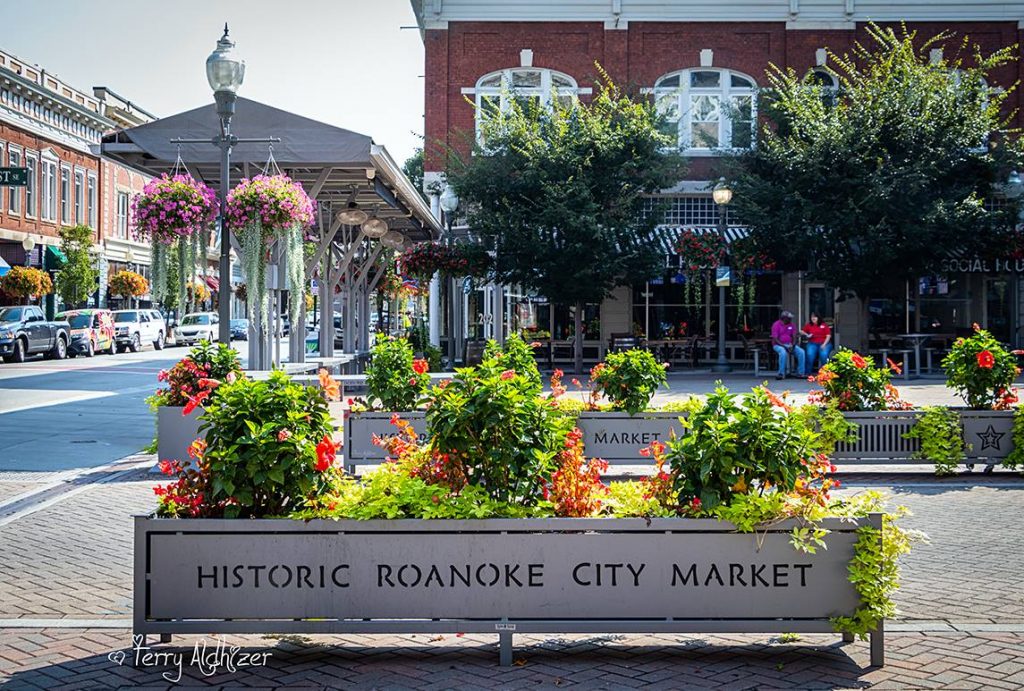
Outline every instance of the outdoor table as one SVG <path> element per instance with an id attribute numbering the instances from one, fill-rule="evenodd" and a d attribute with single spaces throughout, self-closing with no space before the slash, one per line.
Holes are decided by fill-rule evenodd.
<path id="1" fill-rule="evenodd" d="M 915 376 L 921 377 L 921 346 L 935 334 L 909 333 L 911 334 L 900 334 L 899 337 L 910 344 L 914 348 L 915 354 Z"/>

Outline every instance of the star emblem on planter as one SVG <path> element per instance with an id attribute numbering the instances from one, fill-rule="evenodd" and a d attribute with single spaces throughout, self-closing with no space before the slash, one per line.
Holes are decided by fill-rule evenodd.
<path id="1" fill-rule="evenodd" d="M 1000 440 L 1006 433 L 995 432 L 993 425 L 989 425 L 985 432 L 977 433 L 982 442 L 981 451 L 990 448 L 1000 451 L 1001 449 Z"/>

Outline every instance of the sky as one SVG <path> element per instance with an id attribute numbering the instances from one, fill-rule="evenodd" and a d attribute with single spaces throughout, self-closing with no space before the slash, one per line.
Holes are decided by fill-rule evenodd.
<path id="1" fill-rule="evenodd" d="M 238 54 L 246 60 L 246 74 L 238 95 L 369 136 L 384 146 L 400 164 L 422 144 L 424 100 L 424 55 L 421 38 L 416 24 L 409 0 L 0 0 L 0 48 L 63 78 L 69 85 L 91 94 L 92 86 L 105 86 L 156 116 L 167 116 L 213 102 L 205 74 L 205 60 L 213 50 L 227 20 Z"/>

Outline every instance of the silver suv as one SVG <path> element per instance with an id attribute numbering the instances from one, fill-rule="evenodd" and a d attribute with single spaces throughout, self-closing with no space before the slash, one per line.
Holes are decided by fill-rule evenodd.
<path id="1" fill-rule="evenodd" d="M 134 310 L 119 310 L 113 312 L 116 348 L 119 353 L 129 348 L 132 352 L 139 352 L 145 344 L 151 343 L 156 350 L 161 350 L 165 344 L 165 321 L 163 317 L 158 311 L 149 309 L 136 309 Z"/>

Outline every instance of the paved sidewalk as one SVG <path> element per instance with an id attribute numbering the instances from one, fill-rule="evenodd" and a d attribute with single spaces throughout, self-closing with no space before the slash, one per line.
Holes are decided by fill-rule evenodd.
<path id="1" fill-rule="evenodd" d="M 179 686 L 345 688 L 563 688 L 625 688 L 650 685 L 656 688 L 1024 688 L 1024 557 L 1017 529 L 1001 529 L 998 518 L 1018 516 L 1024 497 L 1024 483 L 1018 475 L 964 476 L 933 483 L 927 476 L 851 475 L 848 482 L 856 486 L 898 482 L 894 499 L 915 511 L 907 525 L 928 531 L 933 544 L 919 547 L 905 562 L 900 617 L 889 625 L 886 668 L 869 668 L 867 643 L 841 644 L 838 636 L 804 636 L 796 643 L 768 635 L 702 636 L 690 635 L 516 636 L 516 667 L 498 668 L 495 636 L 220 636 L 228 645 L 270 655 L 265 666 L 216 671 L 210 676 L 191 662 L 196 644 L 214 645 L 215 637 L 176 637 L 172 645 L 154 648 L 169 655 L 165 665 L 133 668 L 118 653 L 131 657 L 131 515 L 153 509 L 152 477 L 140 469 L 82 487 L 33 512 L 16 514 L 0 531 L 0 683 L 5 688 L 170 688 L 177 674 L 174 654 L 183 661 Z"/>

